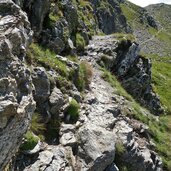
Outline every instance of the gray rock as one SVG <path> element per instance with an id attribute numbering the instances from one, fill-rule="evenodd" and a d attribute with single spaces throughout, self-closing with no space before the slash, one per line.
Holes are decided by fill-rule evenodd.
<path id="1" fill-rule="evenodd" d="M 78 139 L 80 143 L 78 147 L 77 159 L 76 164 L 77 162 L 77 168 L 80 168 L 80 170 L 87 170 L 94 171 L 98 170 L 99 171 L 103 171 L 106 167 L 112 163 L 115 155 L 115 139 L 112 133 L 103 128 L 97 127 L 96 125 L 92 125 L 87 123 L 79 129 L 78 135 Z"/>
<path id="2" fill-rule="evenodd" d="M 69 25 L 69 31 L 70 33 L 74 33 L 75 32 L 78 25 L 78 17 L 77 10 L 70 0 L 62 0 L 63 9 L 64 11 L 64 15 Z"/>
<path id="3" fill-rule="evenodd" d="M 70 124 L 66 124 L 62 123 L 60 129 L 60 135 L 64 135 L 62 134 L 70 132 L 75 133 L 76 131 L 76 129 L 74 125 Z"/>
<path id="4" fill-rule="evenodd" d="M 126 150 L 122 157 L 123 162 L 125 162 L 133 168 L 135 169 L 133 170 L 148 171 L 155 171 L 157 170 L 162 171 L 162 165 L 160 157 L 153 151 L 149 149 L 149 144 L 147 140 L 145 139 L 140 138 L 133 130 L 133 128 L 127 121 L 121 120 L 116 123 L 114 130 L 114 132 L 118 138 L 117 137 L 118 142 L 122 142 L 126 148 Z M 139 122 L 135 123 L 135 120 L 134 122 L 134 126 L 135 128 L 135 124 L 139 125 Z"/>
<path id="5" fill-rule="evenodd" d="M 50 1 L 48 0 L 33 0 L 35 1 L 29 0 L 12 0 L 17 4 L 26 12 L 27 12 L 28 17 L 31 24 L 32 29 L 35 31 L 35 36 L 39 36 L 39 35 L 41 32 L 43 27 L 43 23 L 46 15 L 48 14 L 50 7 Z"/>
<path id="6" fill-rule="evenodd" d="M 35 103 L 33 99 L 32 90 L 32 83 L 30 71 L 27 67 L 24 62 L 25 51 L 23 49 L 27 47 L 30 42 L 32 36 L 32 32 L 26 15 L 21 9 L 10 0 L 1 0 L 0 3 L 1 14 L 0 21 L 0 70 L 0 150 L 0 170 L 4 170 L 4 168 L 9 162 L 13 156 L 17 151 L 19 147 L 22 142 L 22 136 L 26 131 L 29 125 L 31 118 L 32 114 L 35 109 Z"/>
<path id="7" fill-rule="evenodd" d="M 59 171 L 61 170 L 72 171 L 72 165 L 74 165 L 74 156 L 73 156 L 71 148 L 67 147 L 65 148 L 61 146 L 48 146 L 47 150 L 40 152 L 39 155 L 38 159 L 32 164 L 24 169 L 24 171 L 38 171 L 42 170 L 47 171 Z M 71 160 L 68 160 L 69 159 Z"/>
<path id="8" fill-rule="evenodd" d="M 113 163 L 104 170 L 106 171 L 119 171 L 118 166 L 117 168 L 116 164 Z"/>
<path id="9" fill-rule="evenodd" d="M 80 92 L 79 92 L 75 86 L 73 86 L 72 90 L 70 92 L 71 96 L 78 102 L 80 103 L 82 101 L 82 97 Z"/>
<path id="10" fill-rule="evenodd" d="M 68 146 L 75 147 L 77 142 L 76 135 L 75 137 L 76 130 L 75 126 L 70 124 L 63 124 L 65 123 L 61 124 L 61 127 L 59 133 L 61 137 L 59 141 L 63 146 Z"/>
<path id="11" fill-rule="evenodd" d="M 100 29 L 106 34 L 111 34 L 115 32 L 129 32 L 130 30 L 128 25 L 127 24 L 126 19 L 124 15 L 122 15 L 122 13 L 121 9 L 117 0 L 109 0 L 105 3 L 107 4 L 101 4 L 103 3 L 102 1 L 92 0 L 91 2 L 94 8 L 95 14 L 98 20 L 98 24 Z"/>
<path id="12" fill-rule="evenodd" d="M 54 115 L 56 115 L 64 104 L 65 102 L 62 92 L 60 91 L 61 90 L 55 87 L 52 92 L 50 96 L 49 97 L 50 107 L 51 105 L 50 112 Z"/>
<path id="13" fill-rule="evenodd" d="M 60 139 L 60 143 L 64 146 L 71 146 L 71 147 L 75 145 L 76 145 L 77 141 L 74 134 L 72 132 L 68 132 L 68 133 L 63 134 L 61 138 Z"/>
<path id="14" fill-rule="evenodd" d="M 46 113 L 48 107 L 46 106 L 45 105 L 46 101 L 47 102 L 50 95 L 50 82 L 48 78 L 48 76 L 45 69 L 42 67 L 35 67 L 34 69 L 33 67 L 32 75 L 33 83 L 35 88 L 34 93 L 34 98 L 37 104 L 37 109 L 38 109 L 40 113 Z"/>

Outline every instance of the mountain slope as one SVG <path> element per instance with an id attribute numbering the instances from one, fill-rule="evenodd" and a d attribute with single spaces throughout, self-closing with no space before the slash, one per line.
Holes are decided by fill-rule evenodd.
<path id="1" fill-rule="evenodd" d="M 3 0 L 0 4 L 1 8 L 0 29 L 3 34 L 5 28 L 9 28 L 0 41 L 0 54 L 2 67 L 1 94 L 3 95 L 1 107 L 0 143 L 5 152 L 0 153 L 3 164 L 0 162 L 0 171 L 6 166 L 13 167 L 8 163 L 22 142 L 13 170 L 25 171 L 36 170 L 50 171 L 54 170 L 103 171 L 117 170 L 118 166 L 120 170 L 143 171 L 171 171 L 171 152 L 167 149 L 171 149 L 170 136 L 170 115 L 156 116 L 164 113 L 169 114 L 171 110 L 170 106 L 171 96 L 169 89 L 171 84 L 169 46 L 168 32 L 164 33 L 166 25 L 162 24 L 145 9 L 123 0 L 43 0 L 12 0 L 20 6 L 17 6 L 10 0 Z M 16 97 L 16 101 L 20 107 L 14 116 L 6 116 L 10 111 L 6 106 L 2 108 L 6 98 L 13 99 L 6 89 L 9 89 Z M 4 77 L 16 79 L 17 91 L 12 87 L 7 87 Z M 27 13 L 31 26 L 34 31 L 34 39 L 25 40 L 32 32 L 25 15 L 20 7 Z M 32 108 L 27 107 L 24 112 L 24 100 L 28 95 L 31 99 Z M 24 128 L 21 132 L 16 126 L 18 122 Z M 17 112 L 22 110 L 24 118 L 23 120 Z M 20 133 L 16 135 L 10 130 L 13 128 Z M 29 128 L 22 141 L 22 137 L 27 128 Z M 4 69 L 9 68 L 11 65 L 11 69 L 4 73 Z M 4 46 L 3 37 L 8 46 Z M 33 98 L 36 103 L 35 113 Z M 9 62 L 6 53 L 11 57 Z M 6 24 L 10 19 L 13 23 Z M 94 36 L 97 34 L 103 34 L 103 36 Z M 8 129 L 9 136 L 4 130 Z M 5 143 L 10 141 L 4 149 Z M 160 94 L 160 100 L 156 93 Z M 161 102 L 165 110 L 161 107 Z M 12 152 L 10 147 L 14 147 Z"/>

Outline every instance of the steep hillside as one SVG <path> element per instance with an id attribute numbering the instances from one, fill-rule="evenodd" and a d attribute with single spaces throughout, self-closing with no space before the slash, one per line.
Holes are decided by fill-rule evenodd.
<path id="1" fill-rule="evenodd" d="M 0 84 L 0 170 L 7 171 L 59 171 L 63 170 L 70 171 L 119 171 L 171 171 L 171 152 L 167 149 L 171 149 L 170 137 L 171 125 L 171 106 L 171 95 L 170 88 L 171 84 L 170 41 L 170 34 L 169 7 L 162 4 L 148 7 L 144 9 L 124 0 L 22 0 L 0 0 L 0 7 Z M 157 9 L 162 15 L 155 15 Z M 160 16 L 167 18 L 163 21 Z"/>
<path id="2" fill-rule="evenodd" d="M 169 33 L 171 30 L 171 15 L 170 11 L 171 9 L 171 5 L 169 5 L 161 3 L 162 4 L 150 5 L 145 8 L 145 9 L 153 16 L 155 20 L 159 22 L 159 26 L 164 28 L 165 31 Z"/>
<path id="3" fill-rule="evenodd" d="M 122 10 L 127 19 L 127 20 L 131 27 L 135 36 L 141 47 L 141 51 L 144 53 L 149 54 L 157 54 L 160 56 L 171 56 L 171 52 L 170 47 L 171 43 L 171 39 L 169 31 L 170 27 L 170 21 L 166 21 L 169 20 L 169 14 L 170 16 L 169 9 L 170 5 L 165 5 L 162 7 L 162 4 L 156 6 L 160 7 L 161 9 L 165 14 L 165 15 L 156 8 L 155 7 L 156 11 L 155 10 L 151 10 L 149 9 L 153 9 L 153 5 L 150 6 L 145 8 L 146 9 L 137 6 L 127 1 L 124 1 L 121 5 Z M 164 6 L 168 6 L 165 10 L 164 7 Z"/>
<path id="4" fill-rule="evenodd" d="M 171 28 L 171 16 L 170 12 L 171 6 L 164 4 L 150 5 L 144 9 L 133 4 L 127 1 L 121 3 L 121 7 L 124 14 L 133 31 L 133 33 L 136 37 L 137 41 L 140 45 L 141 49 L 141 54 L 152 60 L 153 67 L 152 71 L 152 75 L 154 86 L 154 88 L 160 96 L 162 102 L 165 107 L 167 113 L 171 113 L 170 102 L 171 104 L 171 97 L 170 93 L 169 88 L 171 84 L 170 76 L 171 66 L 170 60 L 171 54 L 170 45 L 171 47 L 171 36 L 170 32 Z"/>

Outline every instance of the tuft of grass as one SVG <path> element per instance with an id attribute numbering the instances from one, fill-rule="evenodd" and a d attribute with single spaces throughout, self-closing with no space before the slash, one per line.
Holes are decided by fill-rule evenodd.
<path id="1" fill-rule="evenodd" d="M 88 62 L 84 61 L 80 63 L 79 68 L 78 74 L 76 80 L 75 79 L 75 84 L 79 91 L 83 91 L 84 89 L 89 87 L 89 85 L 91 82 L 93 74 L 93 71 L 92 67 Z"/>
<path id="2" fill-rule="evenodd" d="M 121 143 L 116 143 L 115 147 L 116 149 L 116 154 L 120 156 L 122 156 L 125 152 L 126 150 L 123 144 Z"/>
<path id="3" fill-rule="evenodd" d="M 79 61 L 77 56 L 75 55 L 68 55 L 67 58 L 71 61 L 78 63 Z"/>
<path id="4" fill-rule="evenodd" d="M 72 82 L 66 78 L 61 76 L 58 76 L 57 81 L 56 79 L 57 87 L 61 88 L 60 89 L 63 93 L 67 93 L 69 89 L 70 90 L 72 87 Z M 71 73 L 72 69 L 69 73 L 72 75 Z"/>
<path id="5" fill-rule="evenodd" d="M 77 33 L 76 36 L 76 47 L 78 51 L 83 51 L 85 46 L 86 46 L 86 43 L 84 39 L 80 33 Z"/>
<path id="6" fill-rule="evenodd" d="M 69 104 L 69 106 L 66 112 L 66 114 L 70 115 L 71 120 L 76 120 L 79 116 L 79 112 L 80 106 L 76 100 L 74 99 L 72 99 Z"/>
<path id="7" fill-rule="evenodd" d="M 39 138 L 32 133 L 33 132 L 29 131 L 24 135 L 25 141 L 21 146 L 20 149 L 24 151 L 28 150 L 32 150 L 37 144 L 39 140 Z"/>
<path id="8" fill-rule="evenodd" d="M 34 113 L 32 117 L 31 123 L 30 130 L 37 135 L 41 134 L 46 130 L 46 126 L 45 125 L 42 121 L 42 118 L 40 114 L 38 113 Z"/>

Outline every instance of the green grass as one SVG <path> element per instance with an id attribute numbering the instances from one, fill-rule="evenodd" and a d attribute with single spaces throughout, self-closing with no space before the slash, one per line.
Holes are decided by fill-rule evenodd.
<path id="1" fill-rule="evenodd" d="M 160 40 L 165 42 L 171 46 L 171 36 L 170 32 L 162 31 L 158 34 L 157 33 L 157 38 Z"/>
<path id="2" fill-rule="evenodd" d="M 165 107 L 166 113 L 171 115 L 171 93 L 170 89 L 171 85 L 171 58 L 169 57 L 159 57 L 158 55 L 152 54 L 154 55 L 146 55 L 151 58 L 153 63 L 152 68 L 152 79 L 153 87 L 155 91 L 159 95 L 162 105 Z"/>
<path id="3" fill-rule="evenodd" d="M 120 7 L 121 5 L 121 9 L 124 15 L 125 16 L 126 16 L 128 23 L 130 23 L 137 18 L 137 12 L 132 9 L 131 11 L 129 6 L 125 4 L 121 4 Z"/>
<path id="4" fill-rule="evenodd" d="M 123 109 L 122 113 L 131 118 L 133 118 L 139 120 L 149 126 L 149 133 L 153 141 L 156 145 L 155 151 L 159 153 L 159 154 L 162 158 L 164 165 L 164 169 L 168 171 L 170 171 L 171 169 L 170 165 L 171 157 L 171 152 L 167 149 L 171 149 L 171 115 L 164 115 L 159 118 L 159 120 L 155 119 L 156 118 L 152 115 L 151 115 L 149 111 L 144 108 L 140 106 L 140 104 L 135 101 L 132 97 L 132 96 L 127 93 L 115 77 L 110 72 L 103 68 L 102 70 L 103 72 L 102 78 L 111 84 L 111 86 L 115 88 L 116 92 L 115 93 L 126 98 L 127 99 L 126 106 L 130 106 L 128 107 L 131 108 L 131 112 L 127 107 Z M 163 98 L 166 100 L 162 103 L 164 103 L 170 107 L 170 102 L 165 103 L 167 102 L 165 101 L 170 100 L 170 92 L 168 87 L 168 83 L 165 84 L 163 80 L 160 78 L 156 78 L 159 85 L 161 86 L 157 85 L 158 89 L 159 89 L 158 94 L 159 94 L 161 90 L 161 98 L 163 93 Z M 164 66 L 157 65 L 161 68 L 155 68 L 155 67 L 152 69 L 157 69 L 158 72 L 162 72 L 159 70 L 163 70 Z M 167 77 L 170 78 L 170 73 L 168 73 L 166 71 L 169 71 L 167 67 L 165 66 L 165 74 L 169 76 Z M 157 72 L 156 71 L 156 76 L 158 76 Z M 169 81 L 169 86 L 170 84 L 169 80 L 171 79 L 166 80 Z M 169 93 L 167 96 L 167 92 Z M 147 115 L 144 114 L 146 113 Z"/>
<path id="5" fill-rule="evenodd" d="M 60 61 L 57 57 L 56 54 L 48 49 L 41 46 L 35 43 L 32 43 L 29 48 L 27 55 L 27 59 L 28 57 L 31 62 L 32 62 L 36 61 L 35 62 L 40 64 L 44 66 L 45 67 L 50 67 L 57 71 L 59 74 L 65 77 L 69 76 L 68 75 L 68 73 L 67 68 L 65 63 Z"/>
<path id="6" fill-rule="evenodd" d="M 76 80 L 74 80 L 74 82 L 76 86 L 79 91 L 83 91 L 84 89 L 89 88 L 89 83 L 90 85 L 93 73 L 93 70 L 91 66 L 88 62 L 84 61 L 80 63 L 79 68 L 78 74 L 76 78 Z"/>
<path id="7" fill-rule="evenodd" d="M 132 101 L 133 99 L 126 91 L 121 85 L 120 83 L 114 75 L 113 75 L 107 70 L 103 68 L 100 69 L 103 71 L 102 77 L 105 81 L 109 82 L 112 87 L 116 88 L 116 92 L 115 93 L 126 98 L 128 100 Z"/>
<path id="8" fill-rule="evenodd" d="M 39 138 L 34 135 L 31 131 L 28 131 L 24 136 L 25 140 L 24 144 L 21 145 L 20 149 L 24 151 L 27 150 L 31 150 L 35 147 L 38 142 Z"/>
<path id="9" fill-rule="evenodd" d="M 153 87 L 155 91 L 160 97 L 161 102 L 165 109 L 167 115 L 164 115 L 160 117 L 160 123 L 156 125 L 157 124 L 150 124 L 150 129 L 154 135 L 153 140 L 154 138 L 157 147 L 157 151 L 161 154 L 164 164 L 165 169 L 169 171 L 171 170 L 171 152 L 167 149 L 171 149 L 171 138 L 170 140 L 171 134 L 171 93 L 170 89 L 171 85 L 171 58 L 169 57 L 161 57 L 157 55 L 154 54 L 150 55 L 146 55 L 151 58 L 153 62 L 152 69 L 152 79 Z"/>
<path id="10" fill-rule="evenodd" d="M 161 101 L 165 108 L 167 113 L 171 115 L 171 63 L 168 63 L 155 61 L 154 63 L 153 61 L 152 75 L 154 87 L 155 91 L 159 94 L 160 98 Z"/>
<path id="11" fill-rule="evenodd" d="M 83 36 L 79 33 L 77 33 L 76 36 L 76 47 L 78 51 L 83 51 L 85 46 L 86 46 L 85 40 L 84 40 Z"/>
<path id="12" fill-rule="evenodd" d="M 74 121 L 78 119 L 79 115 L 79 112 L 80 106 L 76 100 L 74 99 L 72 99 L 69 104 L 69 106 L 66 112 L 67 115 L 70 115 L 70 119 Z"/>
<path id="13" fill-rule="evenodd" d="M 46 126 L 43 122 L 41 115 L 38 113 L 34 113 L 32 117 L 31 123 L 30 130 L 37 135 L 42 135 L 42 133 L 46 130 Z"/>

